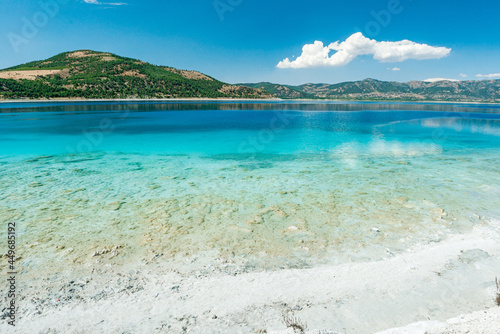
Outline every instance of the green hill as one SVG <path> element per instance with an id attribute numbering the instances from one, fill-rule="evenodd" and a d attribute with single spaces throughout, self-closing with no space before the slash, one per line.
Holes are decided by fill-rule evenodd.
<path id="1" fill-rule="evenodd" d="M 97 52 L 89 50 L 80 50 L 71 52 L 62 53 L 46 60 L 36 61 L 16 66 L 0 71 L 0 99 L 19 99 L 23 98 L 38 99 L 73 98 L 97 99 L 134 98 L 272 98 L 272 95 L 264 91 L 246 87 L 227 84 L 195 71 L 186 71 L 164 66 L 157 66 L 138 60 L 119 56 L 109 53 Z"/>

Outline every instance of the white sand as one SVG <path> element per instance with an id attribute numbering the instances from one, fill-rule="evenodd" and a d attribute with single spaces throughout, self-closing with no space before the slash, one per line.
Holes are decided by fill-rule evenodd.
<path id="1" fill-rule="evenodd" d="M 219 274 L 186 276 L 173 272 L 163 272 L 158 268 L 147 268 L 141 272 L 118 273 L 113 270 L 71 283 L 82 288 L 80 294 L 75 293 L 74 298 L 58 303 L 56 299 L 43 303 L 23 301 L 16 333 L 258 333 L 287 333 L 282 314 L 293 315 L 306 325 L 310 333 L 422 333 L 468 333 L 499 334 L 500 309 L 494 305 L 495 287 L 495 275 L 500 275 L 500 223 L 476 227 L 469 234 L 453 236 L 442 242 L 418 247 L 405 253 L 376 262 L 356 263 L 307 269 L 242 274 L 237 276 Z M 11 328 L 1 322 L 0 333 L 14 333 Z"/>
<path id="2" fill-rule="evenodd" d="M 490 310 L 479 311 L 451 319 L 445 322 L 430 321 L 415 323 L 404 327 L 396 328 L 377 333 L 378 334 L 446 334 L 457 334 L 461 333 L 474 334 L 498 334 L 500 331 L 500 308 L 488 309 Z"/>

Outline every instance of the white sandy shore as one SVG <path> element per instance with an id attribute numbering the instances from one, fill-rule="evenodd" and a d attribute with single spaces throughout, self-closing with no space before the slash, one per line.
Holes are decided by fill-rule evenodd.
<path id="1" fill-rule="evenodd" d="M 415 248 L 405 253 L 379 261 L 304 269 L 249 273 L 238 275 L 184 275 L 147 266 L 133 272 L 111 270 L 93 276 L 81 277 L 79 281 L 70 283 L 81 288 L 80 292 L 62 304 L 52 300 L 43 304 L 33 302 L 37 296 L 21 305 L 20 317 L 16 332 L 3 323 L 0 327 L 2 333 L 265 333 L 288 333 L 282 318 L 284 314 L 292 315 L 306 325 L 309 333 L 375 333 L 386 334 L 403 333 L 420 334 L 457 333 L 498 334 L 500 311 L 494 304 L 495 276 L 500 274 L 500 222 L 484 226 L 479 226 L 467 234 L 452 236 L 445 241 Z"/>
<path id="2" fill-rule="evenodd" d="M 500 308 L 488 309 L 490 310 L 479 311 L 451 319 L 445 322 L 429 321 L 412 324 L 405 327 L 396 328 L 377 333 L 378 334 L 444 334 L 457 334 L 461 333 L 474 334 L 492 334 L 499 333 L 500 327 Z"/>

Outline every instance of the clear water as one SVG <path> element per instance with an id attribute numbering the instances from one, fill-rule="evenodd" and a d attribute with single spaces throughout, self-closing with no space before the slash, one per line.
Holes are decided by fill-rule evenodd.
<path id="1" fill-rule="evenodd" d="M 130 263 L 187 264 L 197 268 L 237 266 L 250 270 L 264 268 L 301 267 L 325 263 L 379 259 L 407 249 L 415 244 L 439 241 L 450 233 L 456 233 L 500 217 L 500 105 L 485 105 L 277 102 L 273 103 L 33 103 L 0 105 L 0 216 L 19 223 L 20 251 L 25 270 L 40 270 L 50 264 L 52 271 L 73 264 L 84 266 L 96 262 L 115 265 Z"/>

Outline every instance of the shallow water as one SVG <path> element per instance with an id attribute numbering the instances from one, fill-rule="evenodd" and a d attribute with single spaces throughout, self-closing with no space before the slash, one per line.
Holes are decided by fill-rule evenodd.
<path id="1" fill-rule="evenodd" d="M 69 265 L 152 263 L 168 266 L 189 264 L 190 268 L 205 269 L 224 268 L 233 265 L 248 271 L 266 268 L 303 267 L 325 263 L 372 260 L 391 256 L 416 244 L 438 241 L 450 233 L 456 233 L 500 217 L 498 202 L 500 191 L 500 106 L 483 105 L 278 102 L 265 103 L 39 103 L 0 105 L 0 217 L 18 223 L 19 250 L 23 270 L 62 269 Z"/>

